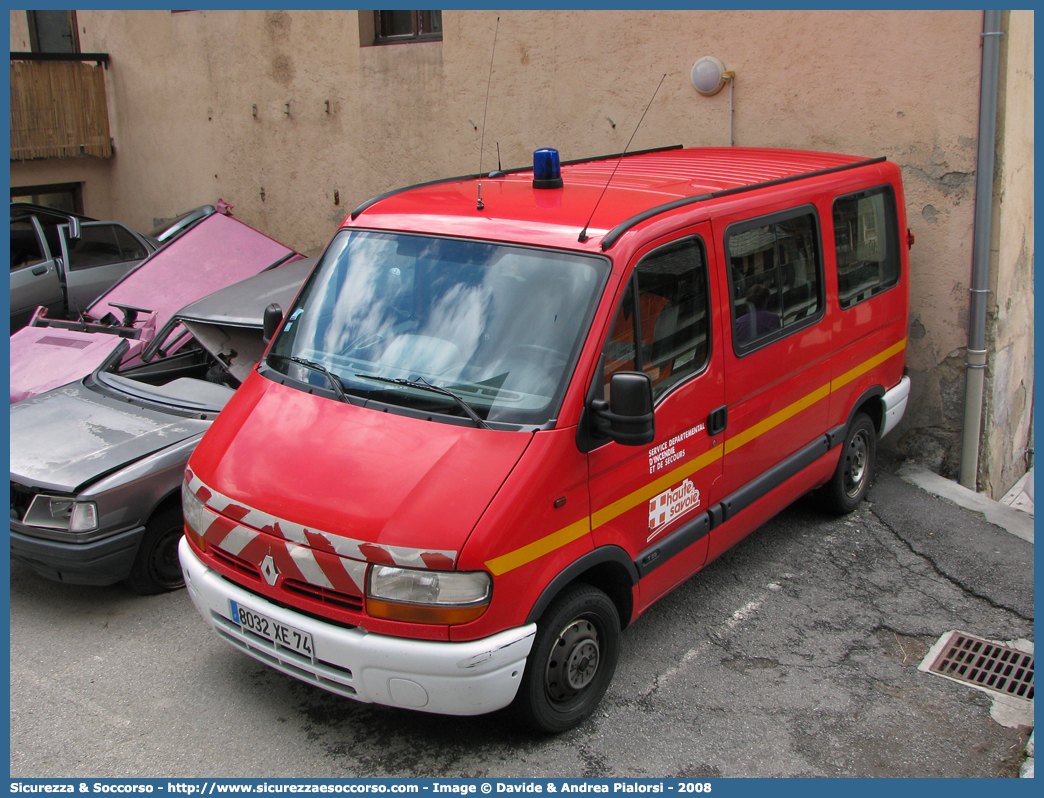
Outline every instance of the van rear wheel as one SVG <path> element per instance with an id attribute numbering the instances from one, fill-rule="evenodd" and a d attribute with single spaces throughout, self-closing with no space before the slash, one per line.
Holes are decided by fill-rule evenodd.
<path id="1" fill-rule="evenodd" d="M 858 413 L 853 420 L 846 435 L 838 465 L 832 478 L 820 491 L 825 506 L 838 514 L 848 514 L 855 510 L 859 504 L 865 497 L 873 477 L 876 449 L 876 429 L 871 419 L 865 413 Z"/>
<path id="2" fill-rule="evenodd" d="M 566 590 L 550 605 L 538 623 L 538 629 L 513 708 L 517 717 L 525 724 L 538 731 L 559 733 L 575 726 L 591 714 L 600 701 L 612 678 L 619 655 L 620 621 L 615 605 L 603 591 L 585 584 L 578 584 Z"/>

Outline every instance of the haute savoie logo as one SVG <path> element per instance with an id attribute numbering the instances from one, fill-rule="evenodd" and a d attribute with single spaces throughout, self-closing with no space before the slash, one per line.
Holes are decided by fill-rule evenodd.
<path id="1" fill-rule="evenodd" d="M 686 513 L 700 506 L 700 491 L 696 488 L 691 480 L 685 479 L 680 486 L 668 490 L 653 498 L 649 504 L 649 526 L 650 534 L 647 540 L 651 541 L 665 526 Z"/>

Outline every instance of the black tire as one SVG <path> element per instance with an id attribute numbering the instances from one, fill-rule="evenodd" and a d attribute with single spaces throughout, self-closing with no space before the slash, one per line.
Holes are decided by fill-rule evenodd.
<path id="1" fill-rule="evenodd" d="M 874 475 L 877 435 L 875 425 L 865 413 L 858 413 L 853 419 L 846 435 L 838 465 L 831 479 L 820 491 L 823 503 L 829 510 L 841 515 L 853 512 L 865 497 Z"/>
<path id="2" fill-rule="evenodd" d="M 512 707 L 516 717 L 524 724 L 540 732 L 560 733 L 578 724 L 593 712 L 604 694 L 613 676 L 619 655 L 621 626 L 616 606 L 603 591 L 585 584 L 577 584 L 567 589 L 554 600 L 541 618 L 520 686 Z"/>
<path id="3" fill-rule="evenodd" d="M 180 503 L 154 514 L 148 523 L 133 565 L 125 583 L 133 592 L 143 595 L 150 595 L 174 590 L 185 586 L 178 556 L 178 545 L 183 534 L 183 518 Z"/>

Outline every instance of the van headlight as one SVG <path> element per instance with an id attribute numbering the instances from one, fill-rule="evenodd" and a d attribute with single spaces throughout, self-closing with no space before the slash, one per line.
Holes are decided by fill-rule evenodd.
<path id="1" fill-rule="evenodd" d="M 185 524 L 186 535 L 190 540 L 201 552 L 205 552 L 207 548 L 206 540 L 203 538 L 205 506 L 189 488 L 187 483 L 183 481 L 181 490 L 182 498 L 182 506 Z"/>
<path id="2" fill-rule="evenodd" d="M 372 564 L 368 575 L 366 610 L 373 617 L 406 622 L 432 624 L 463 624 L 479 618 L 486 610 L 490 602 L 492 585 L 490 575 L 485 572 L 463 572 L 422 570 Z"/>

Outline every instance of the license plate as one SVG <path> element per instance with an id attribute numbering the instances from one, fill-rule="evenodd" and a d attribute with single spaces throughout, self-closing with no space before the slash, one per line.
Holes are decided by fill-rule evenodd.
<path id="1" fill-rule="evenodd" d="M 313 640 L 310 634 L 273 620 L 262 614 L 241 605 L 234 600 L 230 600 L 232 618 L 243 630 L 265 638 L 310 659 L 314 658 Z"/>

